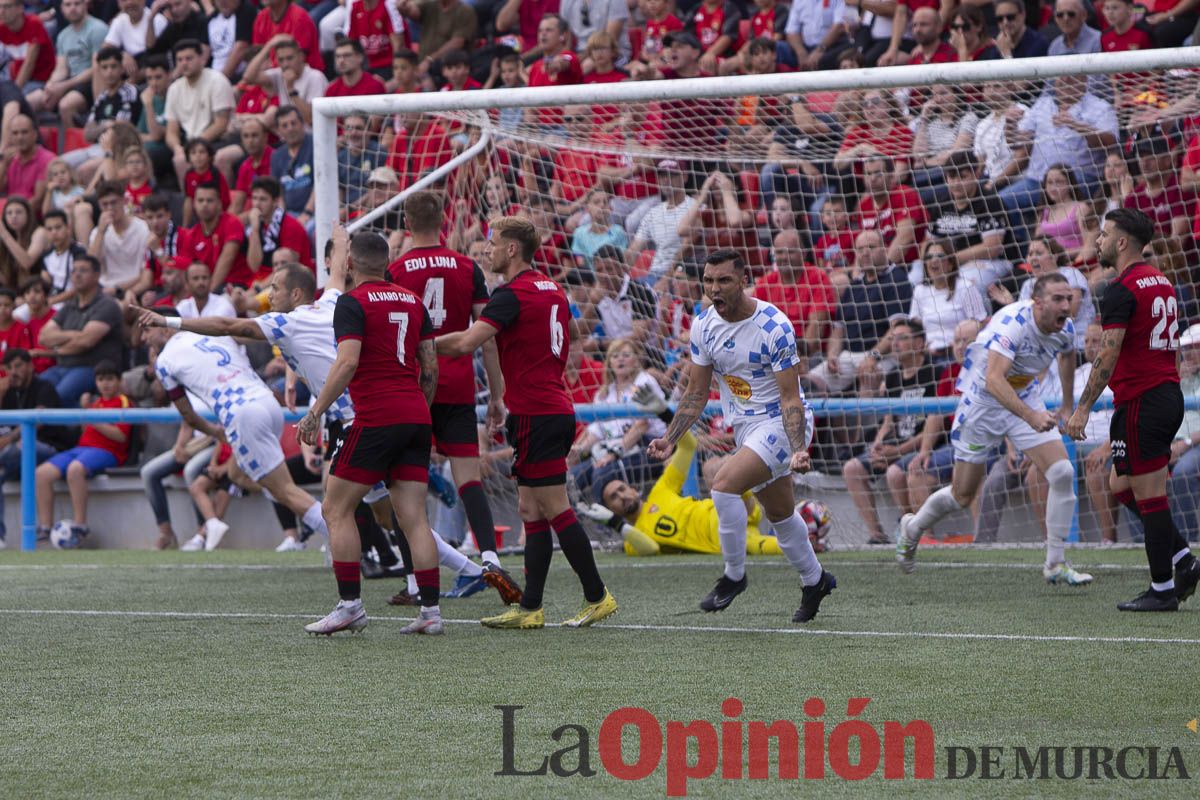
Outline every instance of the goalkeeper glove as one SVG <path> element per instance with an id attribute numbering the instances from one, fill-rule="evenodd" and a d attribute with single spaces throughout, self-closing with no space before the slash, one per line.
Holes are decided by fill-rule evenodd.
<path id="1" fill-rule="evenodd" d="M 656 415 L 659 419 L 668 424 L 673 420 L 674 414 L 669 408 L 664 398 L 659 395 L 650 385 L 642 385 L 636 392 L 633 398 L 633 404 L 642 411 Z"/>
<path id="2" fill-rule="evenodd" d="M 581 503 L 576 505 L 576 511 L 589 519 L 602 524 L 614 530 L 619 531 L 624 523 L 623 519 L 615 514 L 613 511 L 598 503 L 587 504 Z"/>

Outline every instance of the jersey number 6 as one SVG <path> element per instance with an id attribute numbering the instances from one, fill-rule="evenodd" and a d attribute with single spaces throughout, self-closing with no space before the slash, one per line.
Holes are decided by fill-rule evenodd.
<path id="1" fill-rule="evenodd" d="M 550 347 L 552 352 L 555 357 L 560 357 L 562 352 L 565 336 L 563 325 L 557 320 L 557 312 L 560 305 L 556 304 L 551 307 L 549 319 L 550 331 Z"/>

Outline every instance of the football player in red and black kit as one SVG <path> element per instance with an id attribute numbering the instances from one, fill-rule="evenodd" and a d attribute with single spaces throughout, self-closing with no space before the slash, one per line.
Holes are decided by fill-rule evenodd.
<path id="1" fill-rule="evenodd" d="M 500 566 L 496 551 L 494 521 L 481 481 L 479 438 L 475 407 L 475 374 L 472 354 L 455 357 L 440 356 L 437 390 L 430 410 L 436 451 L 449 459 L 452 474 L 485 568 L 478 576 L 460 576 L 449 597 L 466 597 L 484 589 L 487 584 L 497 589 L 506 605 L 520 601 L 521 589 Z M 414 246 L 388 267 L 389 280 L 422 298 L 436 335 L 464 331 L 480 316 L 489 297 L 484 274 L 472 259 L 440 245 L 444 201 L 438 193 L 418 190 L 404 201 L 405 223 Z M 488 422 L 498 427 L 504 420 L 499 388 L 503 384 L 495 344 L 489 341 L 483 345 L 484 367 L 493 391 L 489 399 Z"/>
<path id="2" fill-rule="evenodd" d="M 1200 563 L 1193 557 L 1171 519 L 1166 492 L 1170 447 L 1185 413 L 1178 369 L 1178 302 L 1174 287 L 1159 270 L 1142 260 L 1142 252 L 1154 235 L 1154 223 L 1140 211 L 1121 208 L 1107 213 L 1097 244 L 1100 264 L 1117 268 L 1119 275 L 1105 291 L 1101 306 L 1101 320 L 1104 330 L 1101 352 L 1094 361 L 1091 376 L 1066 427 L 1067 434 L 1081 441 L 1091 407 L 1107 384 L 1112 384 L 1115 408 L 1110 429 L 1113 466 L 1110 483 L 1114 496 L 1142 520 L 1152 586 L 1134 599 L 1117 604 L 1122 611 L 1173 611 L 1194 592 L 1200 579 Z"/>
<path id="3" fill-rule="evenodd" d="M 495 336 L 505 385 L 504 401 L 510 413 L 507 423 L 508 440 L 514 451 L 513 473 L 518 483 L 519 509 L 526 531 L 525 562 L 527 581 L 521 604 L 500 615 L 480 620 L 487 627 L 520 629 L 545 627 L 542 596 L 553 553 L 550 528 L 557 533 L 561 549 L 581 581 L 587 604 L 579 614 L 563 623 L 569 627 L 586 627 L 614 613 L 618 606 L 599 575 L 589 541 L 570 504 L 566 488 L 566 458 L 575 435 L 574 407 L 565 389 L 563 375 L 569 349 L 568 327 L 570 322 L 569 302 L 559 284 L 529 266 L 542 240 L 533 223 L 520 216 L 495 219 L 487 251 L 491 269 L 506 280 L 494 293 L 477 321 L 467 331 L 439 336 L 436 344 L 439 356 L 468 355 Z"/>
<path id="4" fill-rule="evenodd" d="M 425 500 L 431 441 L 429 405 L 433 400 L 438 374 L 431 320 L 419 297 L 385 279 L 390 254 L 387 240 L 373 232 L 360 232 L 350 241 L 349 262 L 355 286 L 337 299 L 333 322 L 338 351 L 324 387 L 296 428 L 301 439 L 311 445 L 318 440 L 323 413 L 348 387 L 356 417 L 334 450 L 322 509 L 327 523 L 340 602 L 328 616 L 304 628 L 311 633 L 328 635 L 341 630 L 361 631 L 368 624 L 360 593 L 360 544 L 353 511 L 375 483 L 386 482 L 395 514 L 408 541 L 421 600 L 419 618 L 402 631 L 408 633 L 442 634 L 443 630 L 438 604 L 440 585 L 437 548 L 426 519 Z"/>

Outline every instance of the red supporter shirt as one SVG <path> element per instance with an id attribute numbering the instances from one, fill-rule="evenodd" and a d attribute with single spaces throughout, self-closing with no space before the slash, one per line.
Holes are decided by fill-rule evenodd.
<path id="1" fill-rule="evenodd" d="M 864 124 L 857 125 L 848 132 L 840 149 L 847 150 L 858 144 L 868 144 L 877 152 L 895 159 L 907 160 L 912 150 L 913 135 L 910 129 L 902 123 L 896 123 L 889 131 L 877 131 Z"/>
<path id="2" fill-rule="evenodd" d="M 740 11 L 732 4 L 717 0 L 713 9 L 703 3 L 697 7 L 689 21 L 692 31 L 700 42 L 702 51 L 707 52 L 722 35 L 727 35 L 736 43 L 739 33 Z"/>
<path id="3" fill-rule="evenodd" d="M 672 14 L 668 14 L 663 20 L 647 20 L 644 27 L 645 31 L 637 57 L 646 56 L 643 60 L 647 60 L 651 57 L 657 57 L 663 50 L 665 46 L 663 40 L 667 34 L 683 30 L 683 22 Z"/>
<path id="4" fill-rule="evenodd" d="M 356 426 L 377 427 L 404 424 L 431 424 L 430 412 L 420 385 L 420 360 L 418 354 L 420 343 L 435 337 L 428 313 L 416 295 L 387 281 L 369 281 L 338 297 L 334 315 L 334 331 L 337 342 L 356 340 L 363 344 L 358 366 L 348 388 L 354 406 Z"/>
<path id="5" fill-rule="evenodd" d="M 186 269 L 194 253 L 191 228 L 177 228 L 173 222 L 169 222 L 167 232 L 157 251 L 148 251 L 147 258 L 147 268 L 151 270 L 154 275 L 156 287 L 161 285 L 161 277 L 163 269 Z"/>
<path id="6" fill-rule="evenodd" d="M 789 5 L 781 4 L 765 10 L 759 10 L 750 18 L 750 39 L 763 37 L 778 40 L 783 40 L 786 20 L 789 12 Z"/>
<path id="7" fill-rule="evenodd" d="M 453 155 L 446 129 L 439 123 L 432 123 L 424 126 L 414 135 L 410 136 L 402 126 L 397 133 L 388 156 L 388 165 L 399 175 L 401 191 L 424 175 L 449 161 Z"/>
<path id="8" fill-rule="evenodd" d="M 141 214 L 142 204 L 146 197 L 153 193 L 154 188 L 148 180 L 140 186 L 134 186 L 129 183 L 126 184 L 125 191 L 125 198 L 132 213 Z"/>
<path id="9" fill-rule="evenodd" d="M 358 38 L 366 53 L 368 69 L 391 68 L 393 54 L 391 34 L 402 36 L 405 48 L 410 47 L 411 43 L 404 19 L 396 4 L 390 0 L 375 0 L 375 8 L 368 8 L 367 4 L 368 0 L 350 0 L 347 4 L 349 21 L 348 28 L 348 38 Z M 373 93 L 385 93 L 381 90 Z M 326 96 L 335 96 L 328 92 Z"/>
<path id="10" fill-rule="evenodd" d="M 618 105 L 591 106 L 593 128 L 598 129 L 614 120 L 621 113 Z M 590 73 L 584 77 L 584 84 L 606 84 L 626 81 L 629 77 L 628 73 L 620 69 L 614 69 L 606 73 Z"/>
<path id="11" fill-rule="evenodd" d="M 270 168 L 270 163 L 274 150 L 270 147 L 266 147 L 259 161 L 255 163 L 252 157 L 245 158 L 239 168 L 235 185 L 235 189 L 248 195 L 251 189 L 251 185 L 256 177 L 267 177 L 271 175 Z"/>
<path id="12" fill-rule="evenodd" d="M 923 51 L 915 48 L 912 53 L 909 63 L 911 65 L 918 65 L 928 63 L 950 63 L 958 61 L 958 55 L 956 50 L 947 43 L 940 40 L 932 56 L 927 61 Z"/>
<path id="13" fill-rule="evenodd" d="M 681 148 L 708 145 L 717 137 L 719 128 L 724 125 L 731 109 L 732 100 L 724 98 L 706 98 L 663 101 L 659 103 L 661 118 L 661 137 L 668 147 Z M 661 70 L 665 80 L 683 79 L 674 69 Z M 713 77 L 701 70 L 697 77 Z"/>
<path id="14" fill-rule="evenodd" d="M 825 273 L 821 270 L 808 265 L 794 283 L 784 281 L 780 272 L 774 270 L 757 281 L 753 291 L 754 297 L 772 304 L 784 312 L 792 323 L 798 339 L 803 337 L 807 321 L 815 314 L 824 311 L 832 315 L 837 306 L 837 294 Z"/>
<path id="15" fill-rule="evenodd" d="M 1184 196 L 1174 175 L 1168 175 L 1163 190 L 1155 197 L 1151 198 L 1147 192 L 1145 184 L 1141 182 L 1125 200 L 1124 206 L 1141 211 L 1154 222 L 1159 236 L 1171 236 L 1173 218 L 1191 218 L 1191 204 Z"/>
<path id="16" fill-rule="evenodd" d="M 17 78 L 25 61 L 29 46 L 35 44 L 40 45 L 36 63 L 30 76 L 30 80 L 43 82 L 48 81 L 56 65 L 56 49 L 41 21 L 36 15 L 26 14 L 21 30 L 14 32 L 6 26 L 0 24 L 0 45 L 10 58 L 10 76 L 14 82 Z"/>
<path id="17" fill-rule="evenodd" d="M 940 0 L 897 0 L 897 5 L 906 7 L 909 11 L 909 19 L 911 20 L 912 13 L 921 8 L 930 8 L 940 12 Z"/>
<path id="18" fill-rule="evenodd" d="M 270 10 L 265 8 L 258 12 L 252 30 L 252 45 L 263 45 L 278 33 L 290 34 L 296 41 L 301 51 L 307 55 L 307 64 L 311 67 L 323 72 L 325 67 L 320 50 L 317 28 L 308 13 L 291 1 L 281 19 L 277 22 L 272 18 Z M 273 66 L 278 64 L 273 52 L 270 59 Z"/>
<path id="19" fill-rule="evenodd" d="M 889 193 L 887 205 L 877 209 L 873 195 L 865 195 L 859 203 L 857 213 L 860 230 L 876 229 L 880 231 L 884 238 L 885 245 L 890 245 L 896 236 L 896 226 L 901 220 L 912 219 L 914 226 L 914 244 L 904 253 L 904 260 L 910 262 L 918 258 L 918 245 L 925 237 L 926 214 L 918 192 L 906 185 L 899 185 Z"/>
<path id="20" fill-rule="evenodd" d="M 845 230 L 838 232 L 826 233 L 821 236 L 814 245 L 814 256 L 825 269 L 854 265 L 855 257 L 854 242 L 855 236 L 852 230 Z"/>
<path id="21" fill-rule="evenodd" d="M 551 77 L 547 72 L 546 67 L 547 58 L 543 58 L 534 63 L 529 69 L 528 87 L 577 85 L 583 83 L 583 73 L 580 61 L 576 54 L 567 49 L 553 57 L 566 60 L 568 66 Z M 561 125 L 563 113 L 561 107 L 537 108 L 537 122 L 542 125 Z"/>
<path id="22" fill-rule="evenodd" d="M 558 195 L 562 200 L 573 202 L 583 196 L 596 185 L 596 176 L 599 165 L 599 161 L 594 153 L 568 148 L 557 150 L 554 160 L 554 182 L 560 189 Z"/>
<path id="23" fill-rule="evenodd" d="M 40 318 L 31 317 L 30 321 L 24 326 L 24 341 L 21 346 L 30 351 L 39 347 L 37 343 L 42 329 L 55 316 L 56 312 L 54 308 L 48 308 L 45 314 Z M 40 374 L 56 364 L 55 359 L 46 357 L 33 357 L 32 362 L 35 373 Z"/>
<path id="24" fill-rule="evenodd" d="M 273 270 L 271 263 L 273 253 L 279 248 L 291 249 L 299 255 L 300 263 L 315 272 L 315 268 L 312 251 L 313 246 L 304 225 L 295 218 L 285 212 L 282 217 L 277 241 L 271 250 L 263 249 L 263 263 L 253 277 L 254 282 L 265 282 Z M 264 220 L 261 230 L 264 234 L 271 221 Z"/>
<path id="25" fill-rule="evenodd" d="M 1146 49 L 1151 49 L 1155 47 L 1152 35 L 1149 28 L 1142 22 L 1138 20 L 1123 34 L 1110 27 L 1101 33 L 1101 48 L 1103 52 L 1115 52 Z"/>
<path id="26" fill-rule="evenodd" d="M 538 271 L 530 269 L 520 273 L 509 282 L 496 289 L 480 318 L 498 329 L 496 340 L 506 387 L 504 401 L 511 413 L 530 416 L 567 414 L 574 415 L 574 407 L 565 387 L 563 376 L 570 345 L 567 332 L 571 319 L 568 299 L 557 283 Z"/>
<path id="27" fill-rule="evenodd" d="M 427 311 L 435 335 L 464 331 L 471 327 L 474 305 L 488 302 L 488 292 L 483 272 L 471 258 L 441 246 L 431 247 L 414 247 L 388 267 L 389 280 L 421 297 Z M 438 357 L 439 375 L 435 402 L 449 404 L 473 404 L 475 396 L 475 378 L 472 354 L 458 357 Z"/>
<path id="28" fill-rule="evenodd" d="M 190 228 L 191 253 L 185 264 L 191 261 L 201 261 L 207 264 L 214 273 L 222 248 L 229 242 L 237 243 L 238 251 L 230 270 L 225 279 L 226 283 L 247 287 L 251 285 L 254 277 L 246 264 L 244 227 L 236 216 L 223 212 L 218 218 L 211 233 L 205 233 L 203 222 L 198 222 Z"/>
<path id="29" fill-rule="evenodd" d="M 1101 303 L 1101 319 L 1104 329 L 1124 329 L 1125 333 L 1120 352 L 1110 382 L 1116 404 L 1127 403 L 1162 383 L 1180 383 L 1180 378 L 1176 366 L 1179 325 L 1178 306 L 1174 287 L 1160 271 L 1145 262 L 1130 265 L 1105 291 Z"/>
<path id="30" fill-rule="evenodd" d="M 211 168 L 202 174 L 190 169 L 185 176 L 185 197 L 194 200 L 196 188 L 201 185 L 215 185 L 219 188 L 222 207 L 228 209 L 230 202 L 230 193 L 229 188 L 222 173 Z"/>
<path id="31" fill-rule="evenodd" d="M 341 76 L 330 83 L 326 89 L 325 96 L 331 97 L 350 96 L 363 96 L 387 93 L 386 87 L 383 81 L 373 74 L 364 72 L 357 83 L 349 87 Z M 387 64 L 390 66 L 390 56 Z"/>
<path id="32" fill-rule="evenodd" d="M 0 332 L 0 354 L 2 354 L 11 348 L 17 348 L 24 347 L 26 338 L 25 329 L 25 325 L 19 321 L 14 320 L 9 328 Z"/>
<path id="33" fill-rule="evenodd" d="M 78 442 L 78 446 L 102 449 L 116 456 L 118 466 L 122 464 L 128 459 L 129 445 L 132 425 L 124 423 L 115 423 L 117 427 L 125 436 L 123 443 L 111 439 L 99 431 L 95 426 L 89 425 L 85 426 Z M 123 393 L 109 399 L 99 398 L 92 402 L 89 408 L 96 409 L 119 409 L 132 407 L 129 400 Z"/>
<path id="34" fill-rule="evenodd" d="M 570 398 L 574 405 L 586 404 L 594 401 L 597 392 L 604 384 L 604 367 L 602 363 L 582 356 L 573 382 L 569 377 L 569 373 L 564 373 L 565 384 Z M 587 428 L 587 423 L 577 421 L 576 428 L 576 438 Z"/>

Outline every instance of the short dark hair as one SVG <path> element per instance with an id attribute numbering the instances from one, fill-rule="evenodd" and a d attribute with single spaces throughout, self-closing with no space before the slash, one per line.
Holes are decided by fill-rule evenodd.
<path id="1" fill-rule="evenodd" d="M 78 265 L 82 263 L 88 263 L 93 272 L 99 274 L 101 271 L 101 266 L 99 260 L 90 254 L 82 253 L 74 257 L 73 262 L 74 265 Z"/>
<path id="2" fill-rule="evenodd" d="M 360 231 L 353 236 L 350 242 L 350 255 L 354 262 L 357 271 L 373 274 L 385 273 L 390 259 L 390 247 L 386 238 L 377 232 L 371 231 Z"/>
<path id="3" fill-rule="evenodd" d="M 13 290 L 6 287 L 0 287 L 0 297 L 6 297 L 11 300 L 15 305 L 16 299 L 16 294 Z"/>
<path id="4" fill-rule="evenodd" d="M 293 262 L 276 267 L 276 271 L 282 272 L 284 276 L 284 286 L 289 291 L 300 289 L 303 295 L 310 299 L 316 295 L 316 281 L 314 273 L 307 267 L 299 263 Z"/>
<path id="5" fill-rule="evenodd" d="M 404 219 L 408 230 L 415 233 L 432 233 L 438 231 L 441 227 L 444 215 L 443 202 L 438 193 L 426 190 L 411 193 L 403 202 Z"/>
<path id="6" fill-rule="evenodd" d="M 470 58 L 464 50 L 458 49 L 451 51 L 441 58 L 443 68 L 453 66 L 470 66 Z"/>
<path id="7" fill-rule="evenodd" d="M 255 178 L 252 182 L 250 187 L 251 193 L 255 190 L 261 190 L 267 193 L 274 199 L 278 200 L 282 193 L 282 188 L 279 180 L 272 176 L 267 175 Z"/>
<path id="8" fill-rule="evenodd" d="M 920 319 L 913 317 L 903 317 L 897 320 L 895 324 L 907 326 L 914 337 L 920 337 L 924 338 L 926 335 L 925 329 Z"/>
<path id="9" fill-rule="evenodd" d="M 203 55 L 203 47 L 200 41 L 194 38 L 185 38 L 178 41 L 172 49 L 172 53 L 176 55 L 185 50 L 192 50 L 198 55 Z"/>
<path id="10" fill-rule="evenodd" d="M 43 225 L 51 219 L 60 219 L 65 225 L 69 224 L 67 215 L 65 211 L 61 209 L 52 209 L 46 213 L 43 218 Z"/>
<path id="11" fill-rule="evenodd" d="M 98 362 L 94 367 L 94 376 L 98 378 L 107 376 L 119 378 L 121 373 L 115 363 L 106 359 Z"/>
<path id="12" fill-rule="evenodd" d="M 299 109 L 293 105 L 286 105 L 279 108 L 276 117 L 276 125 L 283 118 L 293 114 L 303 123 L 303 117 Z"/>
<path id="13" fill-rule="evenodd" d="M 946 164 L 944 169 L 958 173 L 964 170 L 976 171 L 978 163 L 976 158 L 973 152 L 968 150 L 955 150 L 950 156 Z M 959 7 L 973 10 L 977 10 L 972 6 Z"/>
<path id="14" fill-rule="evenodd" d="M 522 60 L 520 54 L 512 51 L 506 53 L 499 58 L 499 62 L 501 65 L 508 64 L 521 64 Z"/>
<path id="15" fill-rule="evenodd" d="M 124 52 L 121 48 L 111 45 L 107 45 L 100 48 L 96 55 L 96 63 L 112 60 L 122 61 Z"/>
<path id="16" fill-rule="evenodd" d="M 763 36 L 752 39 L 749 44 L 749 51 L 751 55 L 757 55 L 769 52 L 776 53 L 777 49 L 775 40 Z"/>
<path id="17" fill-rule="evenodd" d="M 190 155 L 193 150 L 198 149 L 203 149 L 208 153 L 210 160 L 215 157 L 215 148 L 213 144 L 205 138 L 201 137 L 197 137 L 188 140 L 185 149 L 185 154 Z"/>
<path id="18" fill-rule="evenodd" d="M 335 49 L 343 47 L 350 47 L 355 53 L 361 57 L 365 57 L 365 51 L 361 42 L 358 38 L 344 37 L 339 37 L 336 42 Z"/>
<path id="19" fill-rule="evenodd" d="M 166 54 L 162 53 L 146 54 L 144 52 L 140 58 L 140 65 L 143 70 L 154 69 L 160 69 L 170 72 L 170 65 Z"/>
<path id="20" fill-rule="evenodd" d="M 1041 297 L 1045 295 L 1046 288 L 1049 284 L 1058 282 L 1069 283 L 1068 279 L 1060 272 L 1056 271 L 1052 271 L 1043 274 L 1036 279 L 1033 285 L 1032 292 L 1032 297 Z"/>
<path id="21" fill-rule="evenodd" d="M 104 180 L 99 183 L 96 190 L 96 197 L 97 201 L 102 200 L 107 197 L 114 196 L 125 197 L 125 186 L 120 181 L 112 180 Z"/>
<path id="22" fill-rule="evenodd" d="M 28 278 L 20 284 L 19 291 L 22 296 L 35 287 L 40 287 L 44 293 L 49 294 L 50 288 L 44 280 L 44 279 L 37 275 Z"/>
<path id="23" fill-rule="evenodd" d="M 156 313 L 165 318 L 178 318 L 181 316 L 177 309 L 173 306 L 161 306 L 154 309 Z"/>
<path id="24" fill-rule="evenodd" d="M 217 193 L 219 200 L 220 198 L 220 188 L 216 181 L 208 181 L 197 184 L 194 191 L 198 192 L 203 189 L 206 190 L 211 190 Z"/>
<path id="25" fill-rule="evenodd" d="M 160 211 L 170 211 L 170 204 L 168 198 L 164 195 L 156 192 L 151 194 L 145 198 L 142 203 L 142 207 L 143 213 L 156 213 Z"/>
<path id="26" fill-rule="evenodd" d="M 1139 249 L 1150 243 L 1154 239 L 1155 227 L 1153 221 L 1142 212 L 1136 209 L 1122 207 L 1111 210 L 1105 216 L 1105 221 L 1112 221 L 1121 232 L 1138 242 Z"/>
<path id="27" fill-rule="evenodd" d="M 570 29 L 569 24 L 564 17 L 556 13 L 545 13 L 538 22 L 548 19 L 552 19 L 556 21 L 558 28 L 560 34 L 567 34 Z"/>
<path id="28" fill-rule="evenodd" d="M 739 272 L 743 272 L 746 265 L 741 253 L 736 250 L 729 248 L 724 248 L 710 252 L 705 259 L 704 265 L 719 264 L 732 261 L 735 270 Z"/>
<path id="29" fill-rule="evenodd" d="M 407 48 L 401 48 L 393 52 L 393 60 L 403 60 L 415 66 L 419 65 L 419 57 L 417 53 Z"/>
<path id="30" fill-rule="evenodd" d="M 23 348 L 16 347 L 7 349 L 4 353 L 0 363 L 6 366 L 10 365 L 13 361 L 20 360 L 28 363 L 32 361 L 32 357 L 29 351 Z"/>
<path id="31" fill-rule="evenodd" d="M 593 263 L 598 259 L 613 260 L 621 264 L 625 264 L 625 256 L 624 251 L 612 244 L 606 244 L 598 249 L 592 256 Z"/>

